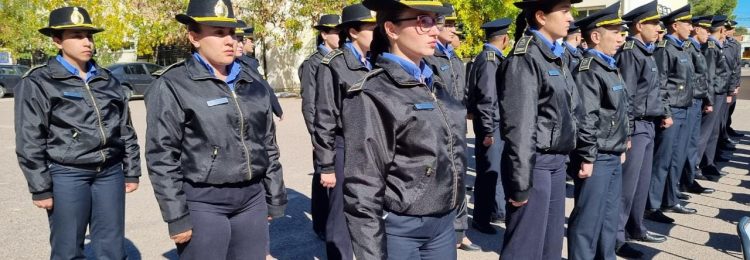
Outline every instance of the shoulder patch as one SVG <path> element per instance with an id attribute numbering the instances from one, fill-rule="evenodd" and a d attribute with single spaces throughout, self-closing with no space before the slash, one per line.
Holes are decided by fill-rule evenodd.
<path id="1" fill-rule="evenodd" d="M 324 64 L 328 65 L 331 61 L 334 58 L 339 55 L 344 54 L 342 53 L 344 52 L 339 49 L 335 49 L 327 54 L 321 61 L 322 64 Z"/>
<path id="2" fill-rule="evenodd" d="M 657 47 L 663 48 L 666 47 L 667 43 L 667 40 L 661 40 L 663 41 L 659 41 L 657 44 Z"/>
<path id="3" fill-rule="evenodd" d="M 32 68 L 27 71 L 22 77 L 22 78 L 26 78 L 27 77 L 36 70 L 41 69 L 39 68 L 45 67 L 47 66 L 46 62 L 45 64 L 39 65 Z"/>
<path id="4" fill-rule="evenodd" d="M 708 41 L 708 48 L 711 49 L 716 49 L 717 47 L 716 43 L 713 41 Z"/>
<path id="5" fill-rule="evenodd" d="M 591 62 L 593 61 L 593 57 L 587 57 L 582 60 L 579 66 L 579 71 L 586 71 L 590 69 Z"/>
<path id="6" fill-rule="evenodd" d="M 632 40 L 628 41 L 623 45 L 623 50 L 629 50 L 634 49 L 635 45 L 635 42 Z"/>
<path id="7" fill-rule="evenodd" d="M 521 38 L 520 38 L 516 45 L 514 49 L 514 54 L 517 55 L 525 54 L 532 39 L 532 36 L 525 36 Z"/>
<path id="8" fill-rule="evenodd" d="M 152 73 L 153 76 L 161 76 L 166 72 L 175 67 L 184 63 L 185 62 L 184 60 L 170 65 Z"/>
<path id="9" fill-rule="evenodd" d="M 365 85 L 364 85 L 367 80 L 380 73 L 384 71 L 385 70 L 381 68 L 377 68 L 369 72 L 361 79 L 347 90 L 347 93 L 350 94 L 361 91 L 365 89 Z"/>
<path id="10" fill-rule="evenodd" d="M 687 48 L 691 47 L 692 45 L 692 41 L 689 40 L 684 42 L 684 47 Z"/>
<path id="11" fill-rule="evenodd" d="M 496 62 L 494 61 L 498 60 L 496 58 L 496 54 L 492 51 L 488 51 L 486 55 L 487 62 L 488 61 Z"/>

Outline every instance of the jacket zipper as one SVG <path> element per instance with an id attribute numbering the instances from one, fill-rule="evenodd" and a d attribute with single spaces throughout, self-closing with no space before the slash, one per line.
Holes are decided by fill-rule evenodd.
<path id="1" fill-rule="evenodd" d="M 106 144 L 106 135 L 104 129 L 101 113 L 97 104 L 95 98 L 87 81 L 83 80 L 85 88 L 91 99 L 95 112 L 97 116 L 98 126 L 100 131 L 101 137 L 100 148 L 99 152 L 102 158 L 102 163 L 97 167 L 96 172 L 100 172 L 103 164 L 106 162 L 106 157 L 103 150 Z"/>
<path id="2" fill-rule="evenodd" d="M 219 148 L 218 146 L 213 146 L 213 150 L 211 156 L 211 162 L 205 178 L 206 182 L 209 179 L 210 175 L 212 172 L 215 161 L 218 154 Z"/>
<path id="3" fill-rule="evenodd" d="M 242 145 L 245 152 L 245 154 L 248 170 L 248 178 L 252 178 L 252 173 L 251 169 L 250 156 L 249 150 L 245 142 L 245 126 L 244 117 L 243 113 L 239 104 L 238 98 L 234 89 L 231 90 L 231 95 L 235 102 L 236 107 L 239 113 L 240 119 L 240 136 Z"/>
<path id="4" fill-rule="evenodd" d="M 427 86 L 423 84 L 425 88 L 431 96 L 437 105 L 438 109 L 443 117 L 449 136 L 450 157 L 451 163 L 451 169 L 453 173 L 453 185 L 452 192 L 451 205 L 455 204 L 457 200 L 457 186 L 458 176 L 455 163 L 454 139 L 453 133 L 451 129 L 447 115 L 445 113 L 442 105 L 436 97 L 434 91 L 430 90 Z"/>

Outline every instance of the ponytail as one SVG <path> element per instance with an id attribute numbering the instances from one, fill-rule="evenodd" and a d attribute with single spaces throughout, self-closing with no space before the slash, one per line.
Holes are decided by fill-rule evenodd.
<path id="1" fill-rule="evenodd" d="M 373 37 L 372 41 L 370 45 L 370 58 L 373 63 L 377 60 L 378 56 L 379 56 L 386 52 L 389 52 L 391 44 L 389 39 L 385 30 L 385 23 L 389 21 L 392 22 L 398 20 L 400 15 L 406 11 L 406 7 L 402 7 L 401 5 L 396 5 L 394 8 L 377 12 L 376 18 L 377 24 L 373 32 Z"/>
<path id="2" fill-rule="evenodd" d="M 528 24 L 526 15 L 527 11 L 526 10 L 522 10 L 522 12 L 518 14 L 516 18 L 515 25 L 514 40 L 517 42 L 523 35 L 524 31 L 525 31 Z"/>

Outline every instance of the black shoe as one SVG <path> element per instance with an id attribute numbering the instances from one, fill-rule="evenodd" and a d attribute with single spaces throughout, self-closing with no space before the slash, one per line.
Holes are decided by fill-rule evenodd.
<path id="1" fill-rule="evenodd" d="M 729 157 L 722 156 L 718 156 L 715 158 L 715 162 L 728 162 L 732 159 Z"/>
<path id="2" fill-rule="evenodd" d="M 666 236 L 650 232 L 646 232 L 648 233 L 644 236 L 639 238 L 632 239 L 638 241 L 650 243 L 661 243 L 666 241 L 667 240 Z"/>
<path id="3" fill-rule="evenodd" d="M 732 129 L 730 129 L 727 131 L 729 136 L 731 137 L 738 138 L 744 137 L 744 134 L 739 133 Z"/>
<path id="4" fill-rule="evenodd" d="M 694 178 L 697 180 L 709 180 L 705 175 L 698 173 L 696 173 Z"/>
<path id="5" fill-rule="evenodd" d="M 471 243 L 472 244 L 467 244 L 461 243 L 459 247 L 457 248 L 466 251 L 480 251 L 481 249 L 481 247 L 475 244 Z"/>
<path id="6" fill-rule="evenodd" d="M 674 219 L 671 218 L 665 215 L 660 211 L 647 211 L 644 215 L 644 219 L 646 219 L 651 220 L 656 222 L 669 224 L 674 222 Z"/>
<path id="7" fill-rule="evenodd" d="M 667 212 L 677 213 L 682 214 L 693 214 L 697 213 L 697 210 L 695 209 L 686 207 L 679 204 L 669 208 L 663 208 L 662 211 Z"/>
<path id="8" fill-rule="evenodd" d="M 739 144 L 739 141 L 729 138 L 725 139 L 724 141 L 727 143 L 732 145 L 733 146 Z"/>
<path id="9" fill-rule="evenodd" d="M 683 200 L 688 200 L 692 197 L 690 195 L 680 192 L 677 195 L 678 199 Z"/>
<path id="10" fill-rule="evenodd" d="M 633 248 L 626 243 L 619 247 L 616 251 L 616 255 L 625 258 L 634 259 L 638 259 L 642 257 L 643 257 L 643 253 L 634 248 Z"/>
<path id="11" fill-rule="evenodd" d="M 725 172 L 720 171 L 716 168 L 714 166 L 711 166 L 707 167 L 702 170 L 702 174 L 707 177 L 720 177 L 727 174 L 723 173 Z"/>
<path id="12" fill-rule="evenodd" d="M 481 224 L 474 221 L 472 221 L 472 227 L 478 231 L 485 234 L 497 234 L 497 230 L 491 225 L 489 223 L 485 224 Z"/>
<path id="13" fill-rule="evenodd" d="M 697 194 L 710 194 L 715 192 L 715 189 L 702 187 L 699 183 L 695 182 L 691 186 L 686 188 L 686 191 L 690 193 Z"/>

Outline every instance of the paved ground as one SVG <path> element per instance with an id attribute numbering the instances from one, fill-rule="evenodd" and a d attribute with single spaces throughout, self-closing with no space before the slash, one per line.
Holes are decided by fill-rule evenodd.
<path id="1" fill-rule="evenodd" d="M 750 137 L 745 137 L 732 160 L 723 168 L 731 173 L 717 182 L 703 182 L 704 186 L 717 189 L 716 193 L 704 196 L 693 195 L 688 204 L 700 212 L 695 215 L 670 215 L 677 220 L 675 225 L 648 223 L 650 230 L 670 236 L 664 244 L 637 244 L 638 248 L 646 252 L 651 259 L 734 259 L 741 258 L 740 242 L 736 235 L 736 222 L 750 210 L 750 177 L 748 173 L 750 161 Z M 311 145 L 300 114 L 300 99 L 281 99 L 287 118 L 278 123 L 278 133 L 286 184 L 289 190 L 289 204 L 286 217 L 271 223 L 272 255 L 279 259 L 326 259 L 322 244 L 311 231 L 311 223 L 309 219 L 311 151 Z M 33 206 L 14 154 L 13 103 L 11 98 L 0 99 L 0 259 L 48 259 L 49 250 L 46 214 Z M 166 225 L 162 222 L 149 180 L 144 176 L 139 190 L 127 197 L 126 233 L 129 259 L 176 259 L 174 247 L 168 237 Z M 497 259 L 502 239 L 502 234 L 490 236 L 470 230 L 468 236 L 484 248 L 485 252 L 471 253 L 459 252 L 459 259 Z M 750 101 L 741 101 L 735 113 L 735 127 L 750 135 Z M 134 123 L 138 132 L 142 137 L 145 132 L 145 109 L 142 101 L 133 101 L 131 105 Z M 567 200 L 568 214 L 572 208 L 572 198 Z M 572 194 L 572 186 L 568 185 L 569 194 Z M 470 177 L 469 185 L 474 181 Z"/>

